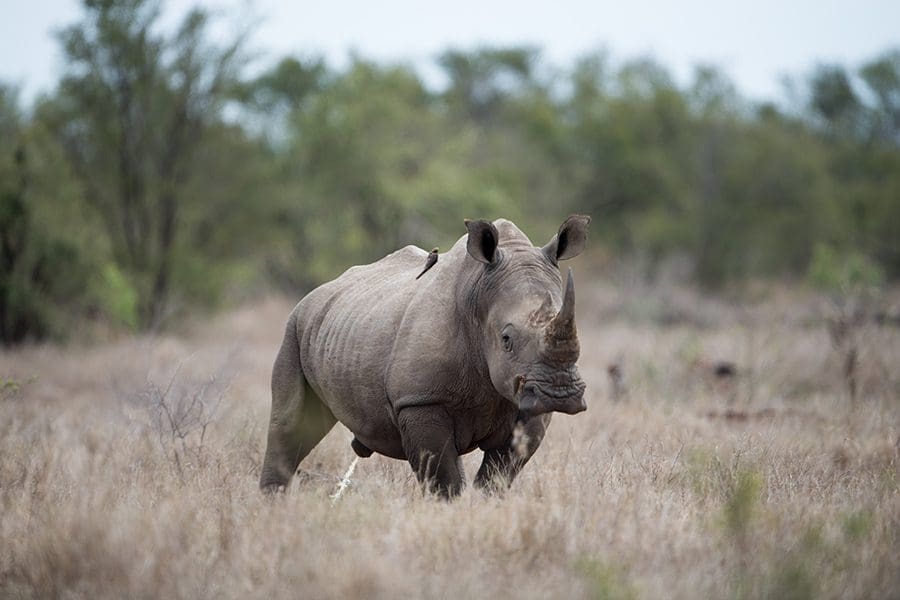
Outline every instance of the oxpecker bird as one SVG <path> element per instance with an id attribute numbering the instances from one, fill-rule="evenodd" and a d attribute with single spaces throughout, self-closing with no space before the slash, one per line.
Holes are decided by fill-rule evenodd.
<path id="1" fill-rule="evenodd" d="M 423 270 L 415 279 L 419 279 L 420 277 L 437 263 L 438 259 L 439 248 L 435 247 L 431 251 L 428 255 L 425 266 Z"/>

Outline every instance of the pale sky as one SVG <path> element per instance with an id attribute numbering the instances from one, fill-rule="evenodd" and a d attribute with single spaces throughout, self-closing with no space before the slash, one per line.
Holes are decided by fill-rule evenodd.
<path id="1" fill-rule="evenodd" d="M 251 39 L 251 48 L 261 53 L 260 65 L 286 54 L 323 55 L 333 66 L 343 66 L 351 49 L 368 58 L 384 61 L 403 61 L 416 65 L 429 82 L 440 81 L 432 59 L 447 46 L 468 49 L 483 45 L 533 44 L 543 49 L 548 62 L 566 69 L 579 56 L 605 47 L 615 60 L 651 55 L 670 69 L 681 82 L 687 81 L 695 63 L 713 64 L 725 70 L 743 94 L 755 99 L 777 99 L 782 96 L 781 77 L 803 75 L 818 62 L 840 62 L 852 67 L 891 47 L 900 47 L 900 0 L 813 1 L 809 0 L 760 0 L 739 2 L 688 0 L 652 3 L 648 0 L 524 2 L 520 0 L 459 0 L 441 3 L 413 0 L 322 1 L 256 0 L 250 3 L 234 0 L 207 0 L 199 3 L 221 11 L 225 21 L 247 23 L 253 13 L 261 19 Z M 51 90 L 62 70 L 61 53 L 51 31 L 78 20 L 82 12 L 77 0 L 0 0 L 0 80 L 21 86 L 26 102 L 39 92 Z M 167 21 L 175 22 L 193 2 L 187 0 L 163 1 Z"/>

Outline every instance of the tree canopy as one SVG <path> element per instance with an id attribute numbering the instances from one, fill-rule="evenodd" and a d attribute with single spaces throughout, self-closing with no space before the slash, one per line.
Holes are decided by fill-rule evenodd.
<path id="1" fill-rule="evenodd" d="M 160 6 L 148 0 L 85 0 L 82 19 L 59 33 L 67 64 L 57 89 L 25 108 L 11 87 L 0 86 L 0 340 L 5 343 L 63 334 L 81 319 L 101 320 L 116 327 L 156 328 L 186 307 L 208 305 L 274 287 L 301 292 L 355 264 L 371 261 L 406 243 L 447 248 L 461 233 L 462 217 L 510 217 L 527 227 L 549 227 L 571 211 L 594 216 L 593 244 L 602 255 L 646 257 L 652 264 L 672 256 L 685 258 L 697 283 L 714 287 L 760 277 L 805 277 L 815 257 L 852 254 L 889 279 L 900 278 L 900 50 L 892 49 L 859 65 L 815 64 L 800 82 L 797 101 L 756 104 L 741 97 L 725 73 L 700 64 L 691 81 L 679 85 L 663 64 L 645 57 L 618 63 L 600 51 L 565 67 L 549 65 L 535 47 L 449 49 L 435 58 L 448 83 L 444 89 L 431 89 L 411 65 L 375 63 L 357 55 L 341 70 L 316 57 L 281 57 L 269 68 L 247 77 L 243 38 L 216 45 L 209 36 L 210 14 L 192 9 L 171 32 L 160 25 Z"/>

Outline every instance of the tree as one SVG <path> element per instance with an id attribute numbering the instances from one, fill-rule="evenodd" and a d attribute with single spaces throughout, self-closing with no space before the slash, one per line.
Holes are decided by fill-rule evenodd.
<path id="1" fill-rule="evenodd" d="M 531 84 L 534 66 L 540 54 L 536 49 L 527 47 L 515 47 L 513 48 L 489 48 L 468 52 L 456 50 L 448 50 L 438 57 L 438 63 L 446 72 L 450 80 L 450 86 L 447 92 L 448 102 L 477 124 L 486 125 L 496 119 L 504 100 Z"/>
<path id="2" fill-rule="evenodd" d="M 820 65 L 813 73 L 810 79 L 810 88 L 811 94 L 810 107 L 814 115 L 818 117 L 833 135 L 853 135 L 857 133 L 859 127 L 861 103 L 853 87 L 852 82 L 845 68 L 839 65 Z"/>
<path id="3" fill-rule="evenodd" d="M 326 65 L 321 58 L 302 60 L 289 56 L 283 58 L 271 69 L 264 72 L 253 80 L 238 85 L 235 91 L 235 97 L 241 101 L 245 109 L 244 120 L 245 125 L 249 130 L 262 132 L 273 146 L 283 146 L 289 139 L 290 115 L 298 112 L 326 87 L 330 74 Z"/>
<path id="4" fill-rule="evenodd" d="M 48 160 L 33 124 L 19 112 L 15 91 L 0 84 L 0 344 L 9 345 L 29 339 L 38 339 L 63 333 L 67 309 L 72 309 L 83 300 L 85 284 L 89 279 L 89 270 L 82 251 L 58 229 L 46 213 L 47 205 L 68 199 L 61 189 L 47 189 L 67 180 L 53 160 Z"/>
<path id="5" fill-rule="evenodd" d="M 357 58 L 343 75 L 334 78 L 308 103 L 297 107 L 292 116 L 292 138 L 285 157 L 297 187 L 297 194 L 288 210 L 296 254 L 306 259 L 308 270 L 297 284 L 302 287 L 329 276 L 337 266 L 369 261 L 395 249 L 400 240 L 402 221 L 401 200 L 405 186 L 417 176 L 431 152 L 429 145 L 434 138 L 429 110 L 431 98 L 416 75 L 405 67 L 382 67 Z"/>
<path id="6" fill-rule="evenodd" d="M 74 171 L 82 185 L 86 199 L 102 218 L 115 261 L 137 291 L 139 324 L 143 327 L 157 326 L 163 318 L 172 286 L 173 253 L 186 204 L 205 200 L 185 197 L 184 188 L 195 168 L 196 152 L 205 133 L 216 123 L 227 92 L 232 88 L 242 63 L 242 37 L 221 48 L 207 42 L 205 33 L 210 17 L 200 9 L 191 10 L 171 37 L 159 32 L 159 7 L 150 0 L 84 0 L 85 19 L 58 34 L 69 63 L 54 106 L 46 108 L 46 115 L 53 121 Z"/>
<path id="7" fill-rule="evenodd" d="M 877 100 L 877 104 L 872 111 L 872 137 L 894 145 L 900 148 L 900 50 L 893 50 L 865 64 L 860 71 L 860 76 L 870 89 Z"/>

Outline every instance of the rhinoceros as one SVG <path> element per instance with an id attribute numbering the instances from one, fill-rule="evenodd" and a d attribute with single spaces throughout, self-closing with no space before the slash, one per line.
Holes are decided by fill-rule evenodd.
<path id="1" fill-rule="evenodd" d="M 307 294 L 291 312 L 273 370 L 271 415 L 260 487 L 267 492 L 285 488 L 297 470 L 300 462 L 338 421 L 354 434 L 352 447 L 360 457 L 375 453 L 409 462 L 421 483 L 444 497 L 455 496 L 465 485 L 460 456 L 479 448 L 485 453 L 473 483 L 483 489 L 510 484 L 541 443 L 553 412 L 573 414 L 586 410 L 585 386 L 575 365 L 580 352 L 575 323 L 574 281 L 570 268 L 564 290 L 558 262 L 582 253 L 591 217 L 572 214 L 544 247 L 536 247 L 510 220 L 466 220 L 467 233 L 417 281 L 428 253 L 414 246 L 405 247 L 372 264 L 353 267 Z"/>

